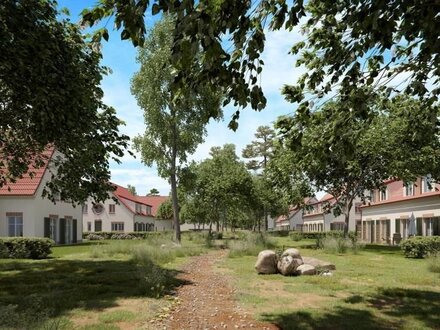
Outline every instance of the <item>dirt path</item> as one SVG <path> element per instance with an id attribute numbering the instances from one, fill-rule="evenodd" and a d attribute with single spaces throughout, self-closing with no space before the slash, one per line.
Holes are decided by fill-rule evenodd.
<path id="1" fill-rule="evenodd" d="M 230 279 L 225 275 L 220 274 L 214 270 L 214 265 L 223 259 L 227 253 L 225 249 L 204 255 L 193 257 L 189 263 L 184 266 L 179 278 L 190 283 L 179 287 L 176 294 L 178 303 L 173 306 L 166 321 L 161 324 L 159 328 L 166 329 L 244 329 L 262 329 L 273 330 L 279 328 L 272 324 L 259 322 L 254 319 L 244 310 L 239 306 L 234 298 L 234 290 L 230 284 Z"/>

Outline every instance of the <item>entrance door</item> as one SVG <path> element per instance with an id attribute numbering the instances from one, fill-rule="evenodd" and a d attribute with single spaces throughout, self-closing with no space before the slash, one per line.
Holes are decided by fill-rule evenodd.
<path id="1" fill-rule="evenodd" d="M 95 232 L 101 232 L 102 230 L 102 220 L 95 220 L 94 225 Z"/>

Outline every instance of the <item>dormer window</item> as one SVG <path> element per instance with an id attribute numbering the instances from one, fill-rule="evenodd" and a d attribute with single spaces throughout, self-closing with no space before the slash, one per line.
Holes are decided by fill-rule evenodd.
<path id="1" fill-rule="evenodd" d="M 428 175 L 422 178 L 422 191 L 423 193 L 435 191 L 435 184 L 433 180 L 431 175 L 429 173 Z"/>
<path id="2" fill-rule="evenodd" d="M 136 213 L 142 213 L 142 206 L 141 205 L 136 203 L 135 207 Z"/>
<path id="3" fill-rule="evenodd" d="M 376 200 L 374 190 L 371 190 L 370 193 L 370 197 L 369 195 L 370 202 L 374 203 Z"/>
<path id="4" fill-rule="evenodd" d="M 383 189 L 381 189 L 380 192 L 380 201 L 384 201 L 387 200 L 387 189 L 385 188 Z"/>
<path id="5" fill-rule="evenodd" d="M 404 192 L 405 196 L 413 196 L 414 194 L 414 184 L 411 182 L 407 184 L 404 187 Z"/>

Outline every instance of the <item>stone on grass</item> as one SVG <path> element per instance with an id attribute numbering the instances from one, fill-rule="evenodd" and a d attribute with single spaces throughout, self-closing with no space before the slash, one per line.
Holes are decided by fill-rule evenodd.
<path id="1" fill-rule="evenodd" d="M 316 270 L 315 267 L 309 264 L 303 264 L 299 266 L 298 265 L 296 272 L 297 270 L 298 275 L 314 275 L 316 274 Z"/>
<path id="2" fill-rule="evenodd" d="M 329 262 L 323 261 L 315 258 L 309 257 L 303 257 L 303 261 L 305 265 L 306 264 L 314 266 L 316 269 L 321 270 L 334 270 L 336 269 L 335 265 Z"/>
<path id="3" fill-rule="evenodd" d="M 257 260 L 255 266 L 256 271 L 260 274 L 275 274 L 278 272 L 277 269 L 277 256 L 275 252 L 270 250 L 262 250 L 258 255 Z"/>
<path id="4" fill-rule="evenodd" d="M 295 258 L 288 254 L 283 254 L 277 264 L 278 270 L 282 275 L 287 276 L 297 275 L 297 267 L 303 264 L 301 257 L 297 258 Z"/>
<path id="5" fill-rule="evenodd" d="M 294 258 L 301 258 L 301 256 L 299 250 L 294 248 L 290 248 L 286 249 L 283 253 L 282 256 L 286 255 L 290 255 L 291 256 Z"/>

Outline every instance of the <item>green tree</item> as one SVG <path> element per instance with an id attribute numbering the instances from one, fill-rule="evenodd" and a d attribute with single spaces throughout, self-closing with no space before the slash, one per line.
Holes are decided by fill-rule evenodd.
<path id="1" fill-rule="evenodd" d="M 209 230 L 215 223 L 217 231 L 225 228 L 229 225 L 233 230 L 238 224 L 238 220 L 247 216 L 253 189 L 252 179 L 243 162 L 239 161 L 233 144 L 227 144 L 222 147 L 212 147 L 210 154 L 211 157 L 198 164 L 193 166 L 194 179 L 191 184 L 191 188 L 186 190 L 186 206 L 184 206 L 186 214 L 186 218 L 203 222 L 209 224 Z"/>
<path id="2" fill-rule="evenodd" d="M 351 100 L 328 102 L 318 111 L 311 114 L 306 122 L 296 116 L 279 120 L 281 126 L 290 128 L 283 131 L 284 135 L 283 145 L 276 153 L 272 179 L 278 174 L 283 179 L 277 178 L 277 184 L 291 182 L 292 185 L 299 185 L 291 190 L 306 192 L 302 195 L 296 195 L 298 199 L 312 195 L 314 191 L 325 191 L 333 195 L 336 201 L 334 209 L 335 215 L 343 214 L 345 218 L 345 235 L 348 230 L 349 213 L 355 198 L 367 199 L 364 192 L 382 187 L 383 180 L 393 177 L 414 179 L 413 173 L 424 176 L 438 157 L 438 137 L 438 108 L 427 108 L 419 101 L 404 97 L 398 97 L 392 100 L 383 99 L 375 97 L 367 98 L 368 102 L 363 105 L 368 113 L 362 112 L 362 116 L 354 110 L 357 105 L 357 96 Z M 311 191 L 305 187 L 314 187 Z"/>
<path id="3" fill-rule="evenodd" d="M 157 196 L 159 195 L 159 191 L 155 188 L 152 188 L 148 194 L 146 195 L 149 196 Z"/>
<path id="4" fill-rule="evenodd" d="M 29 170 L 32 174 L 34 168 L 41 166 L 44 162 L 42 152 L 49 146 L 55 147 L 64 156 L 52 158 L 53 165 L 57 168 L 49 183 L 44 188 L 43 195 L 52 199 L 59 194 L 61 198 L 74 204 L 83 202 L 90 196 L 96 201 L 105 200 L 113 187 L 110 182 L 109 159 L 118 160 L 127 146 L 128 137 L 120 134 L 117 127 L 122 123 L 115 115 L 115 110 L 105 105 L 102 100 L 103 94 L 100 85 L 103 75 L 108 71 L 99 64 L 101 55 L 82 34 L 78 26 L 69 22 L 57 9 L 55 1 L 21 0 L 17 1 L 1 1 L 0 7 L 0 167 L 8 171 L 0 171 L 0 187 L 14 181 Z"/>
<path id="5" fill-rule="evenodd" d="M 189 84 L 180 94 L 176 94 L 170 89 L 175 77 L 176 71 L 171 62 L 172 57 L 173 33 L 174 21 L 169 17 L 165 17 L 157 23 L 148 36 L 143 48 L 140 48 L 137 59 L 141 66 L 139 71 L 135 74 L 132 80 L 132 92 L 135 96 L 139 105 L 143 109 L 146 128 L 144 136 L 137 136 L 134 140 L 134 147 L 141 152 L 142 161 L 149 166 L 155 163 L 160 176 L 168 179 L 171 185 L 171 195 L 174 215 L 175 237 L 180 243 L 180 232 L 179 209 L 177 192 L 178 176 L 180 165 L 186 162 L 188 154 L 194 152 L 197 146 L 201 143 L 206 132 L 206 125 L 210 118 L 220 118 L 222 114 L 220 107 L 220 95 L 217 88 L 212 85 L 206 85 L 203 89 L 193 90 Z M 191 67 L 198 67 L 198 58 L 194 58 Z"/>
<path id="6" fill-rule="evenodd" d="M 256 131 L 255 136 L 256 140 L 254 140 L 249 144 L 242 150 L 242 157 L 252 159 L 246 164 L 248 169 L 255 170 L 262 169 L 266 169 L 269 160 L 273 153 L 274 142 L 275 134 L 274 130 L 268 126 L 259 126 Z"/>
<path id="7" fill-rule="evenodd" d="M 173 219 L 173 210 L 172 203 L 171 199 L 167 199 L 167 200 L 161 203 L 158 209 L 156 216 L 159 219 L 164 219 L 166 220 Z"/>
<path id="8" fill-rule="evenodd" d="M 135 196 L 137 195 L 136 188 L 136 187 L 129 184 L 127 186 L 128 191 L 133 195 Z"/>

